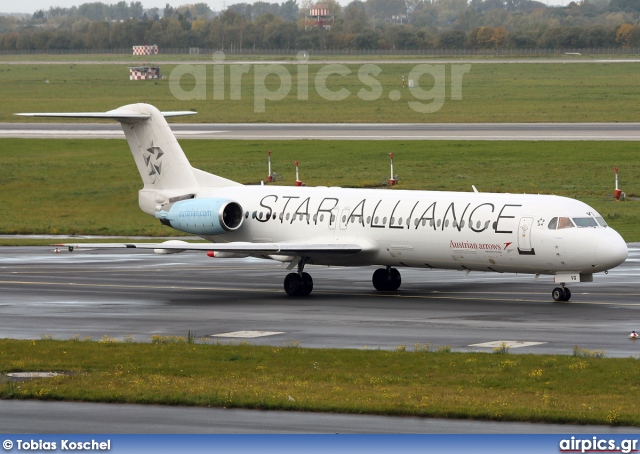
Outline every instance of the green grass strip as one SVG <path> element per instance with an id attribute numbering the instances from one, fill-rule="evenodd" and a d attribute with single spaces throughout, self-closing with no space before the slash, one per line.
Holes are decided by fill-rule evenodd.
<path id="1" fill-rule="evenodd" d="M 272 149 L 272 169 L 284 178 L 276 184 L 293 186 L 295 179 L 294 160 L 300 160 L 300 177 L 308 186 L 384 187 L 389 176 L 389 152 L 394 152 L 394 170 L 400 177 L 399 189 L 471 191 L 474 184 L 481 192 L 539 193 L 555 194 L 579 199 L 594 207 L 628 242 L 640 241 L 640 211 L 637 200 L 618 202 L 613 201 L 614 177 L 613 166 L 619 167 L 621 188 L 630 197 L 640 197 L 640 164 L 638 158 L 638 144 L 634 142 L 468 141 L 431 141 L 213 140 L 180 140 L 182 147 L 194 167 L 246 184 L 259 184 L 267 175 L 267 151 Z M 135 236 L 171 236 L 179 233 L 140 211 L 138 204 L 138 191 L 143 186 L 125 140 L 48 139 L 0 139 L 0 191 L 3 197 L 3 213 L 0 234 L 80 234 Z"/>
<path id="2" fill-rule="evenodd" d="M 18 112 L 57 112 L 106 111 L 129 103 L 148 102 L 163 110 L 195 110 L 199 115 L 179 120 L 189 122 L 309 123 L 326 122 L 435 122 L 617 122 L 640 121 L 640 114 L 633 100 L 640 96 L 636 63 L 573 63 L 569 64 L 529 63 L 469 63 L 465 71 L 456 63 L 434 63 L 437 69 L 426 70 L 415 62 L 374 65 L 347 63 L 330 66 L 317 60 L 305 65 L 283 63 L 276 65 L 247 65 L 248 73 L 238 74 L 228 65 L 224 68 L 224 82 L 215 78 L 212 64 L 202 65 L 178 79 L 179 70 L 171 77 L 175 64 L 160 64 L 166 80 L 130 81 L 127 64 L 54 64 L 32 63 L 17 65 L 0 63 L 0 85 L 4 88 L 0 116 L 1 122 L 36 121 L 14 116 Z M 256 103 L 266 91 L 280 94 L 266 97 L 282 99 L 265 102 L 264 110 L 258 109 Z M 287 76 L 264 75 L 276 67 Z M 464 72 L 461 82 L 452 74 Z M 407 84 L 410 78 L 416 83 L 412 90 Z M 339 70 L 324 77 L 323 72 Z M 214 90 L 224 90 L 214 97 Z"/>
<path id="3" fill-rule="evenodd" d="M 193 339 L 154 336 L 151 343 L 119 342 L 106 336 L 99 342 L 74 340 L 0 340 L 0 372 L 39 371 L 66 372 L 58 377 L 25 381 L 0 380 L 0 398 L 83 401 L 308 411 L 493 420 L 640 426 L 640 406 L 633 404 L 639 391 L 638 358 L 603 358 L 601 353 L 576 348 L 573 356 L 551 355 L 515 355 L 495 353 L 452 353 L 446 346 L 431 351 L 428 345 L 398 346 L 395 351 L 368 349 L 305 349 L 295 342 L 279 347 L 202 343 Z"/>

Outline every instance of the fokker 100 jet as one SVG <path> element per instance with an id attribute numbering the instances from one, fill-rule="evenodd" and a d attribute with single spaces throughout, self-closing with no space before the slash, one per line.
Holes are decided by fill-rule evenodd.
<path id="1" fill-rule="evenodd" d="M 187 115 L 195 112 L 162 112 L 149 104 L 131 104 L 108 112 L 18 114 L 28 116 L 114 119 L 121 123 L 144 186 L 139 192 L 139 207 L 163 224 L 206 239 L 210 243 L 191 243 L 175 240 L 160 243 L 94 244 L 66 245 L 70 248 L 114 247 L 152 249 L 159 253 L 175 253 L 190 250 L 212 252 L 215 257 L 258 257 L 287 263 L 290 272 L 284 279 L 284 291 L 291 296 L 308 296 L 313 288 L 313 279 L 304 269 L 306 264 L 339 266 L 380 266 L 372 275 L 373 286 L 380 291 L 396 291 L 401 285 L 401 275 L 396 267 L 412 267 L 554 276 L 556 286 L 551 293 L 554 301 L 568 301 L 571 296 L 567 283 L 592 282 L 594 273 L 604 272 L 623 263 L 629 254 L 624 240 L 593 208 L 579 201 L 559 196 L 461 192 L 360 189 L 329 187 L 246 186 L 192 167 L 164 117 Z"/>

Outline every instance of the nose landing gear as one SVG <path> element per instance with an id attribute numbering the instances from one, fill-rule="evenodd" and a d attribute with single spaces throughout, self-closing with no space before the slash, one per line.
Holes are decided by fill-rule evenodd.
<path id="1" fill-rule="evenodd" d="M 555 302 L 563 301 L 568 301 L 571 297 L 571 291 L 562 284 L 561 283 L 561 287 L 556 287 L 552 292 L 552 296 Z"/>

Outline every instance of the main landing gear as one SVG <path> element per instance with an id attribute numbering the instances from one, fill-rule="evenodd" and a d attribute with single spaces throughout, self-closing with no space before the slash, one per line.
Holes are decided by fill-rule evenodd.
<path id="1" fill-rule="evenodd" d="M 563 301 L 568 301 L 571 297 L 571 291 L 562 284 L 561 283 L 561 287 L 556 287 L 552 292 L 552 296 L 555 302 Z"/>
<path id="2" fill-rule="evenodd" d="M 298 271 L 294 273 L 289 273 L 284 280 L 284 289 L 288 296 L 307 296 L 313 291 L 313 282 L 312 278 L 308 273 L 304 272 L 305 259 L 301 259 L 298 263 Z M 400 273 L 397 269 L 387 266 L 388 267 L 377 269 L 373 274 L 372 281 L 376 290 L 381 291 L 395 291 L 401 286 L 401 277 Z"/>
<path id="3" fill-rule="evenodd" d="M 284 284 L 284 289 L 288 296 L 307 296 L 313 291 L 313 281 L 311 276 L 307 273 L 303 271 L 305 263 L 305 259 L 303 258 L 298 263 L 298 273 L 290 273 L 285 277 Z"/>
<path id="4" fill-rule="evenodd" d="M 401 276 L 398 270 L 389 266 L 385 268 L 380 268 L 376 270 L 373 274 L 372 279 L 372 283 L 376 290 L 381 291 L 395 291 L 400 287 L 401 283 Z"/>

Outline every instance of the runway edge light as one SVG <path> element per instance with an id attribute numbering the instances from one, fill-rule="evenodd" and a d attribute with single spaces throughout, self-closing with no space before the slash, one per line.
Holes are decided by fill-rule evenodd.
<path id="1" fill-rule="evenodd" d="M 390 161 L 390 177 L 389 182 L 388 182 L 390 186 L 393 186 L 397 184 L 398 180 L 397 176 L 394 175 L 393 164 L 393 153 L 389 153 Z"/>
<path id="2" fill-rule="evenodd" d="M 296 179 L 295 184 L 297 186 L 304 186 L 304 184 L 300 181 L 299 176 L 299 161 L 295 161 L 294 160 L 295 164 Z"/>
<path id="3" fill-rule="evenodd" d="M 619 175 L 618 168 L 614 166 L 615 176 L 615 185 L 614 196 L 616 201 L 620 201 L 621 200 L 622 192 L 619 188 Z M 622 197 L 623 201 L 625 197 Z"/>

